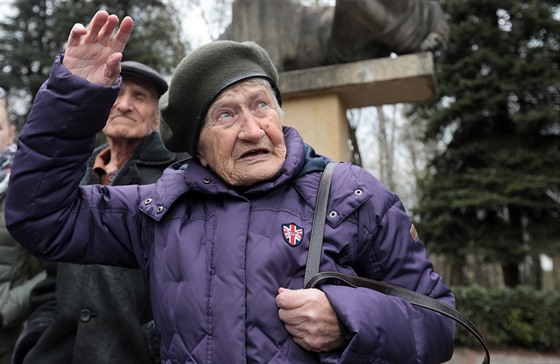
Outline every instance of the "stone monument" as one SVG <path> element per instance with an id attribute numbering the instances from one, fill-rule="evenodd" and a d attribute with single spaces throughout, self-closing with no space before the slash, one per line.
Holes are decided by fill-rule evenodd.
<path id="1" fill-rule="evenodd" d="M 219 38 L 240 41 L 254 41 L 265 48 L 280 73 L 280 86 L 284 100 L 283 107 L 286 112 L 285 124 L 296 126 L 306 140 L 319 151 L 337 160 L 349 160 L 348 141 L 349 129 L 345 109 L 394 103 L 423 101 L 435 97 L 432 52 L 445 45 L 449 38 L 449 26 L 438 1 L 430 0 L 337 0 L 335 6 L 305 6 L 295 0 L 235 0 L 232 5 L 232 22 Z"/>

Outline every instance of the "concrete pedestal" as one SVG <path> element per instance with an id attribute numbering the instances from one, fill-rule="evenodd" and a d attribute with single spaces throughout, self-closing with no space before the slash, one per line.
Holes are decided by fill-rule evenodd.
<path id="1" fill-rule="evenodd" d="M 351 63 L 305 69 L 280 73 L 279 85 L 283 98 L 283 108 L 286 114 L 284 124 L 294 126 L 300 133 L 305 141 L 316 149 L 318 153 L 326 155 L 338 161 L 350 161 L 350 155 L 348 146 L 349 128 L 346 112 L 347 109 L 388 104 L 421 102 L 433 99 L 436 95 L 436 85 L 433 67 L 433 56 L 430 51 L 391 58 L 381 58 Z"/>

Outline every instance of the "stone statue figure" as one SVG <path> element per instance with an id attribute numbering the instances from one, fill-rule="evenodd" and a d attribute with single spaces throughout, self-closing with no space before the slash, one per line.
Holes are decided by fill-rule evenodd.
<path id="1" fill-rule="evenodd" d="M 253 40 L 265 48 L 279 71 L 285 71 L 389 56 L 391 53 L 402 54 L 437 50 L 449 41 L 449 27 L 438 0 L 337 0 L 335 6 L 305 6 L 296 0 L 234 0 L 232 7 L 232 22 L 219 38 L 240 41 Z"/>

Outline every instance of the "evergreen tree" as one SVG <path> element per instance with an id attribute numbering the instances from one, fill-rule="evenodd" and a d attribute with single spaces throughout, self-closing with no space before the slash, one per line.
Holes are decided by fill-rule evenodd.
<path id="1" fill-rule="evenodd" d="M 424 183 L 423 199 L 419 207 L 423 238 L 432 250 L 438 250 L 459 257 L 474 251 L 502 264 L 506 286 L 514 286 L 520 283 L 519 264 L 529 256 L 537 257 L 540 252 L 557 253 L 560 247 L 560 88 L 559 57 L 560 41 L 558 13 L 560 9 L 552 0 L 442 0 L 442 5 L 449 16 L 451 35 L 449 47 L 436 56 L 436 76 L 441 97 L 438 103 L 427 106 L 425 110 L 431 117 L 426 138 L 439 141 L 442 146 L 430 162 L 430 177 Z"/>
<path id="2" fill-rule="evenodd" d="M 24 121 L 33 97 L 48 76 L 55 55 L 64 51 L 68 35 L 74 23 L 87 24 L 96 11 L 103 9 L 122 18 L 128 14 L 135 20 L 134 31 L 123 54 L 123 60 L 131 59 L 147 64 L 165 74 L 169 74 L 186 53 L 185 43 L 181 39 L 181 29 L 177 13 L 172 6 L 160 0 L 129 0 L 125 1 L 105 0 L 80 1 L 76 0 L 14 0 L 14 6 L 17 10 L 16 14 L 3 20 L 0 24 L 0 84 L 21 100 L 25 99 L 24 112 L 19 111 L 18 122 L 20 126 Z"/>

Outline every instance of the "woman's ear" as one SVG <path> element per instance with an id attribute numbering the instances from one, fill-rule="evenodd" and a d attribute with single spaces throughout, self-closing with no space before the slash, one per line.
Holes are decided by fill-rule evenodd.
<path id="1" fill-rule="evenodd" d="M 196 156 L 199 161 L 203 167 L 208 167 L 208 162 L 206 158 L 204 156 L 200 151 L 197 151 L 196 154 Z"/>

